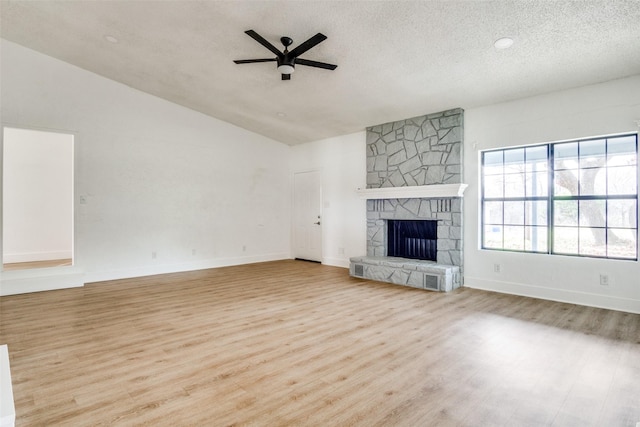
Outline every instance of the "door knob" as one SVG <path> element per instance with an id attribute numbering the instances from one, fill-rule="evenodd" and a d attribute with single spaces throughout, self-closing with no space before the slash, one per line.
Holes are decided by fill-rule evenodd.
<path id="1" fill-rule="evenodd" d="M 319 225 L 322 223 L 319 221 L 314 223 L 315 225 Z"/>

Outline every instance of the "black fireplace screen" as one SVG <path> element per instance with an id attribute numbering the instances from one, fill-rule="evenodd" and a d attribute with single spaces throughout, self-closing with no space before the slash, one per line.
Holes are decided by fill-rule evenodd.
<path id="1" fill-rule="evenodd" d="M 388 234 L 388 240 L 387 255 L 413 259 L 430 260 L 437 261 L 437 221 L 431 220 L 388 220 L 387 226 Z"/>

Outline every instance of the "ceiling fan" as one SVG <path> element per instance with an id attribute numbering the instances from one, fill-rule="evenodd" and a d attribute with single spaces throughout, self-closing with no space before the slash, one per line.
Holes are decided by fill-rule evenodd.
<path id="1" fill-rule="evenodd" d="M 244 32 L 277 56 L 274 58 L 256 59 L 234 60 L 235 64 L 240 64 L 264 62 L 277 62 L 277 68 L 282 76 L 282 80 L 290 80 L 296 64 L 326 69 L 335 71 L 336 65 L 299 58 L 299 56 L 306 52 L 327 38 L 324 34 L 318 33 L 289 52 L 288 48 L 294 41 L 288 37 L 281 37 L 280 40 L 284 47 L 284 51 L 280 52 L 277 48 L 253 30 L 248 30 Z"/>

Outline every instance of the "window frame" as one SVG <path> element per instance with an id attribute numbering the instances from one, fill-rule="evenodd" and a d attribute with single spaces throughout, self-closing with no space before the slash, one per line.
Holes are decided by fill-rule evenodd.
<path id="1" fill-rule="evenodd" d="M 480 249 L 496 251 L 530 253 L 634 261 L 638 260 L 639 245 L 638 236 L 638 189 L 639 170 L 638 133 L 624 133 L 618 134 L 553 142 L 484 150 L 480 152 Z M 608 175 L 614 166 L 608 165 L 609 154 L 609 139 L 634 137 L 635 149 L 635 194 L 609 194 Z M 559 170 L 556 165 L 556 150 L 559 145 L 575 143 L 577 147 L 575 159 L 578 163 L 576 167 L 563 170 L 577 169 L 576 182 L 577 194 L 563 195 L 556 195 L 556 172 Z M 527 195 L 527 150 L 546 147 L 546 176 L 547 182 L 546 195 Z M 527 225 L 527 202 L 542 202 L 546 202 L 546 224 L 541 225 L 546 228 L 546 250 L 534 250 L 535 243 L 528 250 L 526 237 L 527 227 L 538 227 L 537 221 Z M 515 197 L 506 197 L 507 175 L 505 157 L 508 151 L 524 150 L 521 174 L 523 178 L 523 195 Z M 609 201 L 630 200 L 635 206 L 635 228 L 609 226 Z M 632 231 L 635 235 L 635 257 L 616 256 L 609 242 L 609 234 L 620 227 Z M 604 226 L 580 226 L 580 210 L 582 201 L 604 201 Z M 581 171 L 590 169 L 601 168 L 605 170 L 605 194 L 580 194 L 582 186 Z M 487 212 L 486 203 L 502 202 L 501 224 L 493 224 L 501 228 L 501 243 L 499 247 L 490 246 L 486 236 L 487 228 L 493 225 L 487 222 Z M 580 152 L 583 142 L 604 140 L 604 165 L 581 168 L 580 162 L 583 158 Z M 581 253 L 580 237 L 582 230 L 602 229 L 604 233 L 604 255 L 589 253 Z M 553 235 L 562 228 L 569 229 L 574 226 L 578 234 L 576 252 L 559 252 Z M 556 225 L 556 202 L 576 201 L 576 225 Z M 510 224 L 505 221 L 505 202 L 523 202 L 524 208 L 522 224 Z M 505 247 L 506 227 L 521 226 L 523 230 L 523 243 L 520 249 Z M 487 174 L 485 160 L 486 153 L 502 153 L 502 172 L 498 174 Z M 487 176 L 498 176 L 502 176 L 502 197 L 487 197 L 486 192 Z"/>

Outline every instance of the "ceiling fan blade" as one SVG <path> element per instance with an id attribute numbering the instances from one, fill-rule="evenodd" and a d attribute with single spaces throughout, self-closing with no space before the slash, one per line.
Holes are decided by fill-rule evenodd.
<path id="1" fill-rule="evenodd" d="M 253 30 L 248 30 L 244 32 L 251 37 L 266 48 L 275 54 L 279 58 L 283 56 L 282 52 L 281 52 L 274 46 L 261 36 Z"/>
<path id="2" fill-rule="evenodd" d="M 290 80 L 291 78 L 291 74 L 282 74 L 282 78 L 280 79 L 285 80 Z"/>
<path id="3" fill-rule="evenodd" d="M 237 64 L 255 63 L 266 62 L 273 62 L 277 61 L 277 58 L 269 58 L 265 59 L 256 59 L 236 60 L 232 61 Z"/>
<path id="4" fill-rule="evenodd" d="M 317 34 L 301 44 L 289 52 L 289 56 L 294 58 L 302 54 L 315 46 L 321 42 L 327 39 L 327 37 L 321 33 L 317 33 Z"/>
<path id="5" fill-rule="evenodd" d="M 297 66 L 298 65 L 303 65 L 313 67 L 321 68 L 331 70 L 335 70 L 337 67 L 337 65 L 330 64 L 316 61 L 308 60 L 300 58 L 297 58 L 295 62 Z"/>

